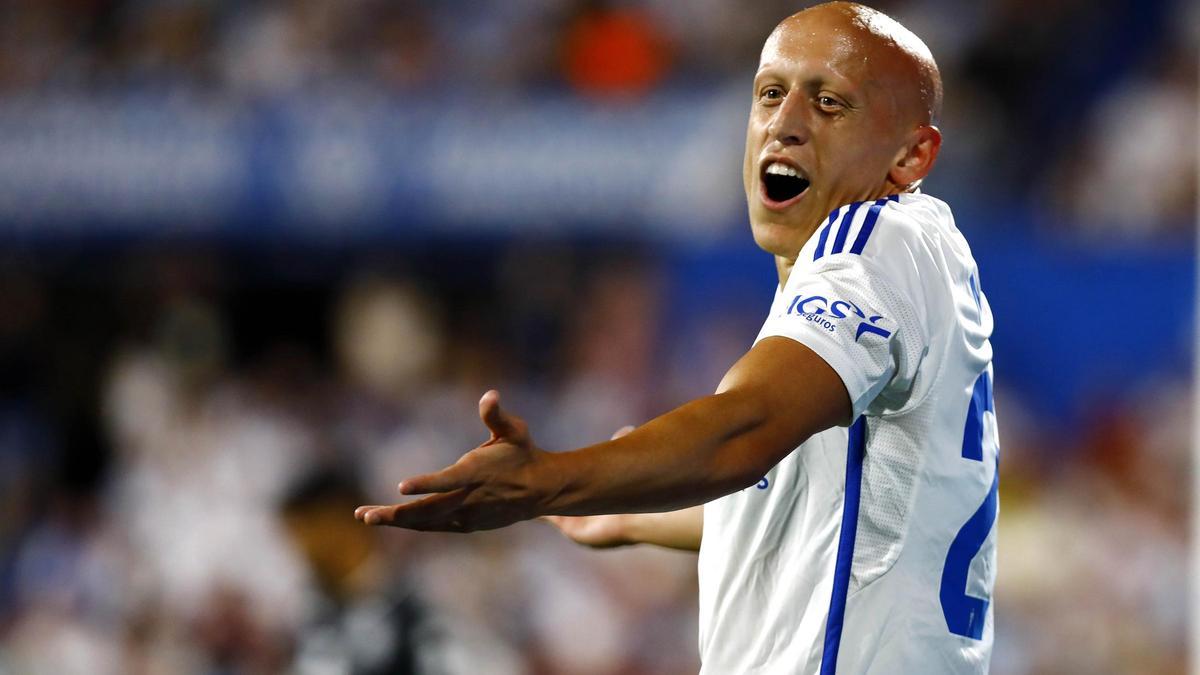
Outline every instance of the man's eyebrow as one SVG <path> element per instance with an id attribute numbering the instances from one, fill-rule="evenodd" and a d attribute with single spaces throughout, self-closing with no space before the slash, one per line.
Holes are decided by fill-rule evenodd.
<path id="1" fill-rule="evenodd" d="M 760 66 L 756 72 L 754 78 L 754 82 L 756 83 L 765 78 L 770 77 L 777 77 L 782 78 L 779 74 L 779 67 L 772 65 L 767 65 L 765 66 Z"/>

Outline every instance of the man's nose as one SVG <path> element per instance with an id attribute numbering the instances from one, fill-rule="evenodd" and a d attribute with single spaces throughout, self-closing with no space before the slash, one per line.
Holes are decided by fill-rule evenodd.
<path id="1" fill-rule="evenodd" d="M 796 145 L 806 143 L 809 138 L 809 129 L 806 116 L 807 110 L 802 97 L 794 93 L 786 96 L 783 102 L 776 108 L 775 113 L 768 127 L 768 133 L 772 139 L 784 145 Z"/>

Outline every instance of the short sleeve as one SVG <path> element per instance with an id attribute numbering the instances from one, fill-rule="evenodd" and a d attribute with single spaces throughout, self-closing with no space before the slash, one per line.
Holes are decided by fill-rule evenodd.
<path id="1" fill-rule="evenodd" d="M 911 228 L 887 234 L 878 231 L 872 240 L 880 240 L 872 252 L 843 252 L 797 263 L 757 338 L 781 336 L 796 340 L 813 350 L 839 374 L 852 401 L 852 420 L 865 413 L 884 414 L 901 410 L 913 398 L 916 379 L 930 343 L 921 285 L 922 272 L 930 276 L 928 249 L 913 239 Z M 882 221 L 877 229 L 887 229 Z"/>

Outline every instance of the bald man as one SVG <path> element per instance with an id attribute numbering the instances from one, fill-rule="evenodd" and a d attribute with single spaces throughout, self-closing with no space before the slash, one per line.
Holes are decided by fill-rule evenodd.
<path id="1" fill-rule="evenodd" d="M 780 282 L 772 308 L 753 347 L 728 371 L 714 395 L 698 399 L 603 443 L 569 452 L 547 453 L 535 447 L 523 421 L 501 410 L 496 391 L 483 395 L 479 413 L 492 438 L 443 471 L 402 481 L 401 493 L 430 495 L 403 505 L 359 507 L 355 515 L 368 524 L 468 532 L 544 516 L 579 543 L 600 547 L 642 542 L 699 551 L 702 672 L 717 675 L 745 673 L 986 673 L 992 642 L 998 447 L 991 389 L 991 316 L 975 262 L 945 203 L 917 190 L 936 160 L 942 137 L 934 124 L 942 97 L 938 69 L 923 42 L 888 16 L 854 3 L 827 3 L 801 12 L 781 22 L 766 41 L 754 82 L 743 175 L 755 243 L 774 256 Z"/>

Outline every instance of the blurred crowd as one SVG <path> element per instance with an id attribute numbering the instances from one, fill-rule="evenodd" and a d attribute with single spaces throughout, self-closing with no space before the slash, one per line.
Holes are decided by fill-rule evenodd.
<path id="1" fill-rule="evenodd" d="M 753 2 L 658 0 L 485 0 L 466 5 L 424 0 L 254 0 L 14 0 L 0 5 L 0 93 L 24 95 L 186 89 L 238 106 L 283 96 L 334 98 L 383 93 L 402 100 L 457 102 L 535 96 L 540 92 L 572 91 L 590 99 L 627 104 L 665 91 L 714 89 L 727 82 L 747 88 L 763 39 L 778 20 L 802 5 L 780 0 Z M 987 204 L 1030 201 L 1049 215 L 1046 226 L 1080 233 L 1086 239 L 1188 237 L 1196 203 L 1197 45 L 1200 39 L 1200 9 L 1184 0 L 1051 0 L 992 0 L 967 5 L 951 0 L 883 0 L 874 5 L 898 17 L 928 42 L 942 69 L 946 94 L 944 169 L 930 183 L 945 192 L 975 196 Z"/>
<path id="2" fill-rule="evenodd" d="M 662 356 L 657 321 L 662 299 L 654 270 L 622 256 L 582 265 L 569 251 L 522 246 L 496 267 L 463 274 L 387 275 L 349 264 L 331 278 L 265 290 L 222 256 L 129 254 L 96 272 L 116 279 L 98 290 L 90 277 L 54 289 L 33 276 L 10 274 L 5 286 L 16 289 L 28 320 L 4 332 L 5 366 L 43 357 L 9 383 L 3 411 L 4 513 L 0 533 L 0 672 L 29 673 L 664 673 L 696 669 L 694 557 L 642 549 L 600 554 L 576 548 L 542 522 L 470 537 L 371 530 L 350 515 L 359 504 L 393 502 L 399 478 L 445 465 L 487 438 L 475 404 L 486 387 L 501 388 L 507 405 L 527 415 L 541 445 L 562 450 L 605 439 L 620 426 L 645 420 L 679 394 L 668 370 L 654 364 Z M 98 422 L 44 418 L 36 399 L 55 395 L 55 373 L 82 374 L 57 359 L 76 350 L 91 351 L 85 377 L 95 377 Z M 58 339 L 51 310 L 95 320 L 84 344 Z M 699 371 L 690 366 L 680 381 L 713 378 L 729 353 Z M 53 438 L 79 424 L 77 438 Z"/>
<path id="3" fill-rule="evenodd" d="M 487 437 L 475 414 L 479 395 L 495 387 L 548 450 L 588 445 L 710 390 L 754 337 L 770 299 L 769 289 L 732 289 L 729 301 L 682 304 L 672 271 L 648 241 L 579 242 L 545 239 L 272 249 L 270 244 L 109 242 L 0 250 L 0 622 L 0 673 L 496 673 L 632 675 L 697 671 L 695 557 L 640 548 L 596 553 L 575 547 L 542 522 L 467 537 L 372 530 L 351 519 L 356 504 L 394 502 L 398 479 L 446 465 Z M 11 0 L 0 4 L 0 99 L 181 88 L 239 107 L 278 97 L 348 96 L 359 90 L 424 102 L 514 98 L 566 92 L 605 105 L 626 106 L 676 90 L 748 85 L 764 35 L 797 3 L 658 0 L 615 1 L 485 0 L 468 3 L 368 0 Z M 1036 212 L 1030 220 L 1102 247 L 1191 245 L 1196 211 L 1198 4 L 1179 1 L 888 0 L 877 4 L 927 39 L 946 77 L 945 149 L 929 188 L 936 195 Z M 1084 418 L 1065 428 L 1029 403 L 996 366 L 1002 476 L 995 674 L 1183 673 L 1187 648 L 1188 435 L 1195 402 L 1184 378 L 1130 383 L 1120 398 L 1082 402 Z M 986 271 L 996 283 L 1020 270 Z"/>

